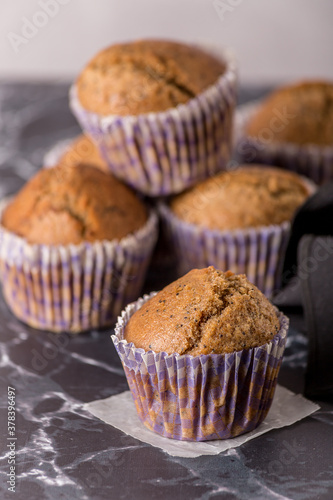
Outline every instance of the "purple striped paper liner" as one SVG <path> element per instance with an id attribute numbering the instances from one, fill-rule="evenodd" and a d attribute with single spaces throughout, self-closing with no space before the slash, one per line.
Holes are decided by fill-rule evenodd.
<path id="1" fill-rule="evenodd" d="M 114 322 L 124 306 L 139 296 L 157 237 L 157 216 L 152 210 L 146 224 L 136 232 L 120 240 L 83 243 L 78 245 L 56 246 L 29 244 L 22 238 L 9 231 L 0 224 L 0 275 L 4 297 L 8 306 L 17 317 L 25 323 L 36 328 L 58 332 L 66 331 L 74 333 L 110 325 Z M 7 204 L 9 200 L 3 200 L 0 205 L 0 215 Z"/>
<path id="2" fill-rule="evenodd" d="M 246 274 L 247 278 L 263 292 L 269 299 L 280 286 L 283 262 L 291 226 L 290 222 L 285 222 L 281 224 L 261 227 L 226 231 L 206 229 L 198 225 L 188 223 L 181 220 L 174 214 L 166 204 L 161 203 L 158 208 L 171 243 L 177 256 L 179 271 L 180 276 L 194 268 L 204 268 L 211 265 L 223 271 L 230 270 L 237 274 Z"/>
<path id="3" fill-rule="evenodd" d="M 281 329 L 270 342 L 261 346 L 228 354 L 216 354 L 192 356 L 150 351 L 135 347 L 133 343 L 128 343 L 124 338 L 126 325 L 133 314 L 157 292 L 153 292 L 126 307 L 119 318 L 115 328 L 115 333 L 111 337 L 123 365 L 139 418 L 147 428 L 165 437 L 181 440 L 194 441 L 201 441 L 231 438 L 253 430 L 264 420 L 272 403 L 279 371 L 285 346 L 289 322 L 288 318 L 276 309 Z"/>
<path id="4" fill-rule="evenodd" d="M 208 50 L 225 62 L 227 66 L 225 73 L 211 86 L 199 95 L 188 102 L 162 112 L 144 114 L 136 116 L 118 116 L 114 115 L 104 116 L 85 110 L 81 105 L 78 98 L 75 83 L 70 90 L 70 107 L 84 131 L 94 139 L 113 174 L 140 192 L 150 196 L 166 195 L 180 192 L 192 185 L 224 169 L 230 157 L 232 145 L 232 129 L 233 115 L 236 97 L 236 66 L 233 58 L 229 51 L 214 48 L 210 46 Z"/>
<path id="5" fill-rule="evenodd" d="M 333 179 L 333 146 L 300 145 L 289 143 L 278 143 L 268 142 L 264 143 L 252 137 L 246 136 L 246 125 L 259 108 L 262 102 L 259 100 L 244 105 L 237 108 L 236 113 L 234 131 L 234 157 L 241 163 L 256 163 L 279 166 L 285 169 L 293 171 L 310 179 L 317 184 L 322 184 Z"/>

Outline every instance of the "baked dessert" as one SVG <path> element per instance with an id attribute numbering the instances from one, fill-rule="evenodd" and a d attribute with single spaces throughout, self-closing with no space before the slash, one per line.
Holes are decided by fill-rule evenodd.
<path id="1" fill-rule="evenodd" d="M 274 308 L 265 296 L 253 285 L 248 281 L 245 275 L 236 275 L 229 271 L 225 273 L 212 267 L 202 269 L 195 269 L 164 288 L 132 316 L 126 327 L 125 338 L 128 342 L 133 342 L 135 347 L 158 352 L 189 354 L 193 356 L 204 354 L 223 354 L 251 348 L 270 342 L 279 329 L 279 322 Z"/>
<path id="2" fill-rule="evenodd" d="M 1 222 L 4 228 L 22 237 L 30 244 L 64 245 L 107 240 L 119 240 L 127 235 L 136 231 L 145 224 L 148 216 L 146 207 L 128 187 L 112 176 L 96 169 L 89 165 L 80 164 L 80 172 L 73 166 L 62 164 L 51 169 L 42 169 L 28 182 L 8 205 L 2 215 Z"/>
<path id="3" fill-rule="evenodd" d="M 270 164 L 294 171 L 311 179 L 318 184 L 331 180 L 333 176 L 333 82 L 325 81 L 308 80 L 302 82 L 289 85 L 277 89 L 261 101 L 246 104 L 237 110 L 235 132 L 235 154 L 240 162 Z"/>
<path id="4" fill-rule="evenodd" d="M 244 166 L 232 171 L 224 172 L 201 183 L 196 185 L 186 192 L 174 197 L 170 203 L 170 208 L 177 217 L 189 223 L 199 225 L 209 229 L 228 230 L 239 229 L 277 224 L 291 220 L 296 210 L 306 199 L 309 195 L 309 187 L 299 175 L 276 168 L 257 166 Z"/>
<path id="5" fill-rule="evenodd" d="M 289 320 L 278 312 L 261 293 L 244 277 L 210 268 L 193 270 L 161 291 L 144 297 L 126 308 L 117 324 L 112 338 L 122 362 L 139 417 L 146 427 L 168 438 L 197 441 L 230 438 L 252 430 L 263 421 L 271 405 L 284 349 Z"/>
<path id="6" fill-rule="evenodd" d="M 220 50 L 209 49 L 173 41 L 148 39 L 113 45 L 101 51 L 84 68 L 71 89 L 70 98 L 71 107 L 81 126 L 95 141 L 101 149 L 111 171 L 118 177 L 142 193 L 153 196 L 178 192 L 224 168 L 230 156 L 232 117 L 235 100 L 236 77 L 234 64 L 230 56 Z"/>
<path id="7" fill-rule="evenodd" d="M 290 222 L 297 208 L 304 202 L 314 189 L 313 185 L 296 174 L 272 167 L 254 166 L 243 166 L 233 171 L 221 173 L 195 186 L 186 192 L 172 198 L 168 204 L 164 203 L 160 204 L 160 210 L 172 247 L 178 258 L 180 276 L 193 268 L 200 268 L 212 265 L 222 270 L 229 269 L 236 273 L 246 274 L 251 282 L 255 284 L 265 295 L 271 296 L 280 286 L 281 268 L 290 231 Z"/>
<path id="8" fill-rule="evenodd" d="M 88 165 L 74 166 L 60 165 L 50 169 L 42 169 L 31 179 L 11 201 L 5 200 L 0 205 L 0 273 L 5 300 L 15 315 L 29 325 L 43 330 L 77 332 L 111 325 L 124 305 L 136 299 L 140 292 L 157 236 L 157 216 L 148 210 L 131 190 L 110 175 Z"/>
<path id="9" fill-rule="evenodd" d="M 197 47 L 172 41 L 147 39 L 113 45 L 98 53 L 87 65 L 79 76 L 76 83 L 77 87 L 78 97 L 84 109 L 104 115 L 136 115 L 162 111 L 187 102 L 202 92 L 215 82 L 225 71 L 225 63 Z"/>
<path id="10" fill-rule="evenodd" d="M 57 163 L 68 166 L 82 164 L 87 164 L 98 168 L 103 171 L 110 172 L 107 164 L 102 157 L 97 147 L 88 135 L 82 134 L 76 138 L 59 158 Z"/>
<path id="11" fill-rule="evenodd" d="M 333 146 L 333 82 L 317 81 L 305 81 L 277 89 L 264 100 L 247 124 L 246 133 L 250 136 L 263 141 L 267 140 L 280 143 L 291 143 L 299 145 L 312 144 L 320 146 Z"/>

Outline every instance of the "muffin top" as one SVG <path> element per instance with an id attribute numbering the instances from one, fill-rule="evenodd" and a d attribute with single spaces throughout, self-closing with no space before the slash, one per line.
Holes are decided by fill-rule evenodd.
<path id="1" fill-rule="evenodd" d="M 277 90 L 267 97 L 247 125 L 246 131 L 248 135 L 264 142 L 288 142 L 300 145 L 311 144 L 322 146 L 333 146 L 333 83 L 321 81 L 307 81 L 284 87 Z"/>
<path id="2" fill-rule="evenodd" d="M 236 275 L 229 271 L 225 273 L 211 266 L 202 270 L 195 269 L 166 287 L 142 306 L 130 319 L 125 330 L 125 339 L 129 342 L 133 342 L 136 347 L 160 352 L 196 355 L 214 353 L 218 354 L 229 353 L 262 345 L 270 341 L 279 330 L 280 326 L 274 307 L 258 289 L 248 281 L 245 275 Z"/>
<path id="3" fill-rule="evenodd" d="M 61 165 L 48 169 L 41 169 L 19 192 L 3 211 L 1 224 L 10 231 L 24 238 L 31 244 L 57 245 L 78 244 L 82 242 L 92 242 L 100 240 L 118 240 L 142 227 L 147 219 L 147 212 L 145 207 L 131 190 L 111 175 L 103 172 L 91 166 L 82 164 L 78 167 Z"/>
<path id="4" fill-rule="evenodd" d="M 209 54 L 196 47 L 171 41 L 155 40 L 150 39 L 112 45 L 98 53 L 83 70 L 76 81 L 79 101 L 85 109 L 104 115 L 134 115 L 162 111 L 186 102 L 216 82 L 225 70 L 225 64 Z"/>
<path id="5" fill-rule="evenodd" d="M 90 137 L 84 134 L 82 134 L 76 138 L 70 146 L 65 152 L 59 160 L 59 164 L 67 165 L 68 166 L 82 164 L 87 164 L 95 167 L 106 172 L 109 172 L 109 169 L 106 163 L 101 156 L 98 149 L 95 144 L 90 138 Z"/>
<path id="6" fill-rule="evenodd" d="M 223 172 L 196 185 L 186 192 L 176 196 L 170 201 L 170 207 L 174 214 L 186 222 L 196 224 L 210 229 L 229 230 L 278 224 L 291 219 L 295 211 L 305 200 L 310 194 L 309 189 L 301 177 L 294 173 L 277 168 L 262 166 L 243 166 L 233 171 Z"/>

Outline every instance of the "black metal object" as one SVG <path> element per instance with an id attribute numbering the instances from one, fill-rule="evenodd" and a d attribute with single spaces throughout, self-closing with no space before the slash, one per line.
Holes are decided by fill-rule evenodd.
<path id="1" fill-rule="evenodd" d="M 290 304 L 290 290 L 296 296 L 300 295 L 299 299 L 303 306 L 308 338 L 308 361 L 305 384 L 305 394 L 312 398 L 329 398 L 333 397 L 333 270 L 333 183 L 327 183 L 320 188 L 296 213 L 292 226 L 291 235 L 286 253 L 282 278 L 282 282 L 286 287 L 278 297 L 287 297 Z"/>
<path id="2" fill-rule="evenodd" d="M 318 237 L 311 235 L 306 235 L 301 239 L 298 251 L 298 274 L 300 281 L 304 313 L 307 325 L 308 343 L 308 360 L 305 383 L 305 395 L 311 398 L 333 398 L 333 237 Z"/>
<path id="3" fill-rule="evenodd" d="M 302 237 L 307 234 L 320 235 L 318 236 L 333 235 L 333 181 L 324 185 L 300 207 L 295 216 L 293 221 L 290 240 L 287 248 L 284 265 L 282 279 L 282 284 L 285 285 L 297 274 L 297 248 Z"/>

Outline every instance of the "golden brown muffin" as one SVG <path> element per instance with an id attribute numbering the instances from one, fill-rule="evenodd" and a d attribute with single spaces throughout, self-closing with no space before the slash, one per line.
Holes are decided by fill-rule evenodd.
<path id="1" fill-rule="evenodd" d="M 125 338 L 128 342 L 133 342 L 136 348 L 151 349 L 157 352 L 165 351 L 169 354 L 175 353 L 196 355 L 214 353 L 220 354 L 229 353 L 262 345 L 270 341 L 279 330 L 279 321 L 273 307 L 266 297 L 253 285 L 248 281 L 245 275 L 236 275 L 229 271 L 225 273 L 212 267 L 202 269 L 195 269 L 166 287 L 142 306 L 130 319 L 126 327 Z"/>
<path id="2" fill-rule="evenodd" d="M 106 172 L 110 171 L 106 163 L 100 154 L 98 149 L 93 141 L 85 134 L 82 134 L 76 138 L 70 146 L 65 152 L 59 160 L 59 164 L 67 165 L 68 166 L 82 164 L 87 164 L 95 167 Z"/>
<path id="3" fill-rule="evenodd" d="M 291 219 L 295 211 L 305 200 L 310 194 L 309 189 L 302 178 L 296 174 L 278 168 L 257 166 L 243 166 L 233 171 L 223 172 L 196 185 L 186 192 L 174 197 L 170 204 L 171 210 L 182 220 L 211 229 L 229 230 L 278 224 Z"/>
<path id="4" fill-rule="evenodd" d="M 143 204 L 129 188 L 112 176 L 99 170 L 94 167 L 82 164 L 79 171 L 76 166 L 68 166 L 60 165 L 50 169 L 42 169 L 26 184 L 4 210 L 1 223 L 8 230 L 24 238 L 31 244 L 63 245 L 106 240 L 120 239 L 142 227 L 147 219 L 147 212 Z"/>
<path id="5" fill-rule="evenodd" d="M 141 40 L 114 45 L 101 51 L 91 60 L 78 77 L 77 82 L 78 99 L 85 109 L 104 115 L 136 115 L 145 113 L 162 111 L 186 102 L 216 82 L 225 70 L 225 65 L 214 57 L 196 47 L 177 42 L 158 40 Z"/>
<path id="6" fill-rule="evenodd" d="M 265 142 L 269 141 L 275 143 L 288 142 L 300 145 L 311 144 L 322 146 L 333 146 L 333 83 L 321 81 L 306 81 L 279 89 L 269 95 L 247 124 L 246 133 L 250 136 Z"/>

